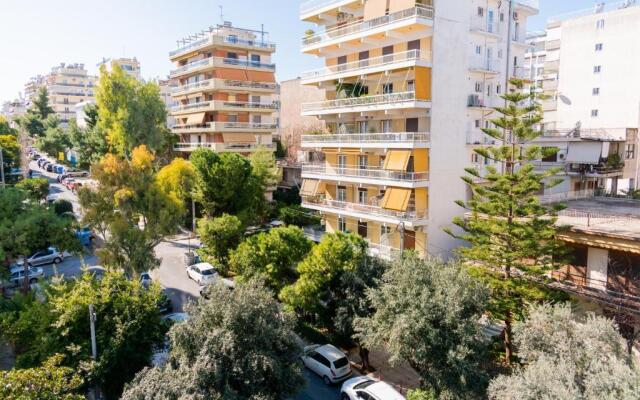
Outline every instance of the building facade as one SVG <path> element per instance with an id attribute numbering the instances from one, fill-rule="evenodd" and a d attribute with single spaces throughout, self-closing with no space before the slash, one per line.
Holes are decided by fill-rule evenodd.
<path id="1" fill-rule="evenodd" d="M 448 257 L 458 243 L 442 230 L 451 226 L 452 218 L 464 212 L 453 201 L 468 198 L 467 187 L 461 179 L 465 167 L 482 168 L 489 162 L 476 157 L 473 148 L 491 142 L 481 131 L 495 115 L 491 107 L 504 104 L 500 96 L 507 88 L 509 78 L 523 75 L 527 17 L 538 13 L 538 1 L 509 1 L 353 0 L 328 0 L 303 2 L 300 12 L 302 20 L 318 24 L 318 33 L 310 29 L 302 40 L 302 53 L 324 57 L 326 67 L 302 74 L 302 83 L 326 89 L 325 101 L 302 104 L 302 115 L 318 117 L 326 123 L 328 134 L 302 138 L 303 147 L 323 151 L 326 161 L 303 165 L 303 206 L 322 212 L 328 231 L 349 231 L 358 233 L 369 241 L 371 251 L 386 258 L 400 249 L 414 249 L 422 254 L 428 253 Z"/>
<path id="2" fill-rule="evenodd" d="M 198 148 L 205 147 L 220 152 L 231 151 L 247 155 L 261 147 L 273 149 L 272 136 L 277 127 L 274 115 L 278 108 L 274 98 L 277 88 L 275 81 L 275 65 L 270 61 L 276 45 L 268 41 L 266 32 L 237 28 L 226 22 L 193 35 L 178 42 L 178 48 L 169 54 L 177 68 L 170 72 L 170 78 L 179 83 L 172 95 L 176 104 L 170 111 L 175 123 L 172 129 L 180 138 L 175 150 L 186 155 Z"/>
<path id="3" fill-rule="evenodd" d="M 99 68 L 104 65 L 107 71 L 110 73 L 115 65 L 119 66 L 125 73 L 139 81 L 143 80 L 141 73 L 141 69 L 140 64 L 136 57 L 130 58 L 103 58 L 103 60 L 97 64 L 98 69 Z"/>

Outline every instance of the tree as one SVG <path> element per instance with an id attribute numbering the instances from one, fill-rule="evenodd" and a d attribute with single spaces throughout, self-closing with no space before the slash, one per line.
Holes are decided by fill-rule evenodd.
<path id="1" fill-rule="evenodd" d="M 15 369 L 8 371 L 0 371 L 0 398 L 7 400 L 82 400 L 86 398 L 80 394 L 79 390 L 83 383 L 82 377 L 71 368 L 61 366 L 64 357 L 59 354 L 53 356 L 41 366 L 35 368 L 23 369 Z"/>
<path id="2" fill-rule="evenodd" d="M 18 136 L 18 131 L 10 126 L 9 122 L 4 116 L 0 115 L 0 136 L 3 135 Z"/>
<path id="3" fill-rule="evenodd" d="M 469 218 L 455 218 L 453 223 L 462 229 L 462 234 L 449 233 L 468 242 L 470 246 L 459 248 L 461 256 L 475 264 L 482 266 L 488 282 L 492 283 L 493 299 L 490 310 L 492 317 L 503 320 L 505 324 L 504 336 L 505 360 L 509 365 L 512 357 L 511 332 L 513 318 L 522 318 L 525 307 L 527 287 L 531 285 L 529 281 L 518 278 L 516 272 L 539 275 L 559 265 L 562 245 L 556 238 L 556 213 L 562 206 L 547 207 L 542 205 L 537 196 L 541 189 L 555 186 L 563 180 L 553 177 L 560 171 L 554 168 L 539 172 L 531 162 L 555 154 L 558 149 L 552 148 L 542 149 L 529 143 L 541 134 L 534 128 L 542 121 L 541 106 L 536 102 L 535 93 L 523 93 L 523 81 L 511 80 L 515 90 L 502 96 L 508 104 L 504 107 L 494 108 L 500 116 L 490 121 L 496 128 L 484 128 L 483 132 L 501 144 L 473 149 L 482 157 L 495 161 L 502 166 L 501 170 L 492 165 L 486 166 L 487 173 L 483 176 L 474 168 L 465 168 L 468 175 L 463 178 L 473 194 L 469 201 L 456 203 L 470 212 Z M 496 280 L 496 274 L 502 275 Z"/>
<path id="4" fill-rule="evenodd" d="M 310 225 L 319 224 L 321 220 L 320 217 L 312 214 L 307 210 L 303 209 L 299 204 L 294 204 L 296 205 L 292 205 L 281 207 L 278 212 L 278 218 L 283 222 L 288 225 L 294 225 L 302 227 Z"/>
<path id="5" fill-rule="evenodd" d="M 33 101 L 33 104 L 29 111 L 38 116 L 43 120 L 46 120 L 50 115 L 54 114 L 54 110 L 49 104 L 49 99 L 47 87 L 43 86 L 38 89 L 37 95 Z"/>
<path id="6" fill-rule="evenodd" d="M 197 176 L 196 171 L 192 164 L 188 161 L 182 158 L 175 158 L 171 163 L 163 167 L 158 173 L 156 178 L 159 186 L 164 192 L 169 194 L 180 200 L 184 204 L 191 199 L 194 189 Z"/>
<path id="7" fill-rule="evenodd" d="M 56 215 L 62 216 L 66 215 L 73 214 L 73 205 L 70 201 L 63 199 L 58 199 L 53 202 L 53 209 Z"/>
<path id="8" fill-rule="evenodd" d="M 103 65 L 100 72 L 101 79 L 96 91 L 96 97 L 99 117 L 96 125 L 106 134 L 111 152 L 119 156 L 129 158 L 134 148 L 143 145 L 159 156 L 164 157 L 171 152 L 175 138 L 166 126 L 166 112 L 165 105 L 160 95 L 159 87 L 154 82 L 142 83 L 125 73 L 116 65 L 110 73 Z"/>
<path id="9" fill-rule="evenodd" d="M 303 384 L 303 380 L 299 360 L 301 350 L 292 329 L 294 324 L 290 316 L 281 312 L 279 304 L 274 300 L 271 293 L 255 281 L 251 281 L 231 291 L 220 284 L 209 288 L 209 300 L 200 299 L 198 304 L 189 304 L 186 309 L 190 317 L 186 322 L 174 325 L 169 334 L 171 345 L 170 362 L 162 368 L 153 368 L 142 371 L 127 387 L 122 400 L 175 400 L 188 398 L 217 399 L 290 399 Z"/>
<path id="10" fill-rule="evenodd" d="M 368 347 L 383 346 L 389 353 L 391 363 L 406 361 L 420 374 L 426 389 L 434 390 L 440 397 L 463 399 L 480 397 L 486 378 L 479 366 L 482 359 L 480 328 L 478 322 L 483 314 L 488 295 L 487 290 L 466 272 L 458 262 L 445 263 L 435 259 L 421 260 L 414 252 L 408 252 L 398 258 L 384 274 L 380 288 L 367 290 L 367 296 L 375 312 L 371 316 L 355 319 L 355 328 L 361 341 Z"/>
<path id="11" fill-rule="evenodd" d="M 71 146 L 78 155 L 78 165 L 85 168 L 98 161 L 106 155 L 108 150 L 108 146 L 105 133 L 97 125 L 97 110 L 95 105 L 87 105 L 84 110 L 86 114 L 85 121 L 87 125 L 85 128 L 80 128 L 74 118 L 69 122 L 68 135 Z"/>
<path id="12" fill-rule="evenodd" d="M 514 342 L 524 366 L 515 370 L 512 375 L 499 376 L 492 381 L 489 387 L 489 398 L 494 399 L 581 399 L 587 400 L 604 399 L 640 399 L 640 369 L 636 361 L 627 351 L 627 346 L 612 320 L 590 314 L 583 318 L 577 318 L 573 315 L 569 304 L 549 305 L 545 304 L 531 308 L 527 321 L 517 322 L 514 327 Z"/>
<path id="13" fill-rule="evenodd" d="M 52 355 L 58 353 L 66 355 L 64 365 L 85 374 L 87 386 L 99 385 L 109 399 L 118 399 L 125 383 L 131 380 L 150 360 L 153 349 L 163 343 L 166 327 L 161 319 L 157 304 L 161 295 L 161 288 L 155 284 L 146 289 L 135 279 L 130 280 L 121 272 L 107 271 L 100 280 L 88 273 L 76 280 L 55 283 L 45 291 L 45 301 L 41 302 L 33 297 L 14 312 L 2 316 L 2 333 L 12 343 L 18 342 L 21 346 L 17 361 L 21 367 L 35 367 Z M 90 324 L 88 306 L 92 304 L 96 315 L 96 338 L 98 357 L 95 361 L 91 360 Z M 28 336 L 29 341 L 20 340 Z"/>
<path id="14" fill-rule="evenodd" d="M 308 253 L 312 249 L 312 244 L 305 236 L 304 232 L 299 227 L 289 226 L 274 229 L 250 237 L 240 244 L 237 249 L 230 252 L 229 261 L 230 270 L 240 276 L 241 280 L 247 280 L 257 277 L 264 279 L 267 286 L 273 290 L 276 296 L 285 285 L 293 283 L 297 277 L 296 266 Z"/>
<path id="15" fill-rule="evenodd" d="M 206 218 L 198 221 L 198 226 L 197 231 L 201 238 L 201 242 L 206 246 L 202 251 L 204 255 L 210 257 L 222 272 L 226 272 L 228 255 L 231 250 L 236 248 L 243 238 L 245 228 L 242 222 L 238 217 L 224 213 L 221 217 L 210 219 Z"/>
<path id="16" fill-rule="evenodd" d="M 153 269 L 159 265 L 159 261 L 155 256 L 154 247 L 161 242 L 165 236 L 174 233 L 177 229 L 184 211 L 179 200 L 164 192 L 157 184 L 153 161 L 156 157 L 143 145 L 132 150 L 131 160 L 109 154 L 93 167 L 92 173 L 98 184 L 96 189 L 82 188 L 79 192 L 80 203 L 85 211 L 83 222 L 105 233 L 108 231 L 104 246 L 99 252 L 103 264 L 123 269 L 132 274 L 139 273 Z"/>
<path id="17" fill-rule="evenodd" d="M 2 152 L 5 174 L 13 168 L 20 168 L 20 146 L 17 137 L 13 135 L 7 134 L 2 134 L 0 137 L 0 148 Z"/>
<path id="18" fill-rule="evenodd" d="M 40 177 L 35 178 L 27 178 L 16 184 L 16 187 L 24 191 L 30 199 L 37 202 L 41 202 L 46 199 L 49 192 L 49 183 L 48 179 Z"/>
<path id="19" fill-rule="evenodd" d="M 27 110 L 27 113 L 18 120 L 19 124 L 28 132 L 31 137 L 36 137 L 36 138 L 44 136 L 46 129 L 52 126 L 57 119 L 54 113 L 54 111 L 49 104 L 48 90 L 43 86 L 39 88 L 37 95 L 33 101 L 32 107 Z"/>
<path id="20" fill-rule="evenodd" d="M 278 181 L 278 170 L 273 152 L 263 147 L 259 147 L 249 158 L 251 166 L 250 192 L 253 197 L 252 205 L 250 211 L 251 215 L 259 221 L 266 219 L 268 215 L 268 211 L 266 195 L 269 190 L 274 190 Z"/>
<path id="21" fill-rule="evenodd" d="M 52 121 L 48 121 L 44 124 L 53 126 L 47 126 L 43 136 L 39 137 L 37 141 L 37 147 L 42 151 L 57 159 L 60 153 L 64 153 L 72 147 L 72 143 L 69 135 L 63 128 L 58 125 L 57 116 Z"/>

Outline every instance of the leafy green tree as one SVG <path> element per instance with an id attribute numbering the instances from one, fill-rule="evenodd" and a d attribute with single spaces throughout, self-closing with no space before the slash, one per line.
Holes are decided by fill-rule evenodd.
<path id="1" fill-rule="evenodd" d="M 159 186 L 164 192 L 169 194 L 180 200 L 184 204 L 191 199 L 197 177 L 196 170 L 189 161 L 182 158 L 175 158 L 171 163 L 163 167 L 158 173 L 156 178 Z"/>
<path id="2" fill-rule="evenodd" d="M 212 259 L 214 264 L 223 272 L 226 272 L 229 252 L 237 247 L 244 235 L 245 228 L 242 222 L 238 217 L 224 213 L 222 216 L 211 219 L 207 218 L 199 220 L 197 231 L 201 238 L 201 242 L 206 246 L 201 250 L 202 254 Z"/>
<path id="3" fill-rule="evenodd" d="M 607 399 L 621 399 L 628 400 L 640 398 L 640 369 L 636 360 L 628 353 L 626 344 L 612 320 L 590 314 L 584 318 L 577 318 L 572 313 L 570 305 L 566 304 L 551 305 L 546 304 L 533 307 L 527 320 L 514 324 L 514 342 L 518 351 L 518 355 L 524 363 L 524 367 L 516 369 L 513 374 L 500 376 L 491 381 L 489 391 L 489 399 L 516 399 L 520 400 L 547 399 L 582 399 L 586 400 Z"/>
<path id="4" fill-rule="evenodd" d="M 20 168 L 20 156 L 21 152 L 20 145 L 16 136 L 9 134 L 2 134 L 0 137 L 0 147 L 2 152 L 5 174 L 13 168 Z"/>
<path id="5" fill-rule="evenodd" d="M 14 312 L 2 315 L 2 333 L 11 343 L 20 343 L 17 363 L 23 367 L 35 367 L 52 355 L 58 353 L 66 355 L 64 365 L 85 373 L 87 386 L 98 385 L 110 400 L 119 398 L 125 383 L 131 380 L 149 361 L 154 348 L 162 344 L 166 330 L 157 306 L 161 293 L 160 287 L 154 284 L 147 289 L 135 279 L 129 280 L 122 272 L 109 271 L 99 280 L 88 273 L 78 279 L 54 284 L 45 291 L 45 302 L 40 302 L 34 297 Z M 96 314 L 96 338 L 98 357 L 95 361 L 91 360 L 90 326 L 88 308 L 91 303 Z"/>
<path id="6" fill-rule="evenodd" d="M 74 119 L 69 122 L 68 135 L 71 146 L 78 155 L 78 165 L 84 168 L 88 168 L 92 164 L 97 162 L 107 154 L 108 146 L 105 133 L 97 125 L 97 110 L 95 105 L 87 105 L 85 108 L 86 117 L 85 118 L 87 125 L 85 128 L 80 128 Z"/>
<path id="7" fill-rule="evenodd" d="M 209 149 L 199 148 L 191 155 L 190 160 L 197 172 L 197 177 L 194 197 L 203 207 L 205 213 L 210 217 L 220 216 L 224 213 L 237 215 L 250 207 L 252 201 L 255 197 L 253 193 L 253 185 L 251 181 L 252 169 L 250 161 L 236 153 L 225 153 L 219 154 Z"/>
<path id="8" fill-rule="evenodd" d="M 294 323 L 289 315 L 281 313 L 279 304 L 272 298 L 272 293 L 254 280 L 231 291 L 222 285 L 215 285 L 209 288 L 209 300 L 200 299 L 198 303 L 186 306 L 190 318 L 185 322 L 174 325 L 169 334 L 171 345 L 170 362 L 162 368 L 145 369 L 128 385 L 123 395 L 122 400 L 174 400 L 190 398 L 197 399 L 256 399 L 275 400 L 291 398 L 302 386 L 303 380 L 299 359 L 301 351 L 292 329 Z"/>
<path id="9" fill-rule="evenodd" d="M 251 166 L 250 192 L 253 198 L 251 207 L 249 211 L 250 215 L 255 217 L 259 221 L 264 221 L 267 217 L 269 212 L 268 203 L 266 197 L 267 192 L 275 190 L 278 179 L 278 170 L 273 152 L 262 147 L 250 155 L 249 159 Z"/>
<path id="10" fill-rule="evenodd" d="M 27 113 L 18 120 L 21 127 L 27 131 L 31 137 L 35 137 L 38 138 L 44 136 L 47 129 L 54 126 L 55 121 L 57 121 L 54 111 L 49 104 L 48 90 L 44 86 L 39 88 L 37 95 L 33 101 L 32 107 L 27 110 Z"/>
<path id="11" fill-rule="evenodd" d="M 36 202 L 40 202 L 45 200 L 49 192 L 49 183 L 48 179 L 41 177 L 35 178 L 27 178 L 16 184 L 16 187 L 26 192 L 29 198 Z"/>
<path id="12" fill-rule="evenodd" d="M 281 207 L 278 212 L 278 216 L 281 221 L 288 225 L 293 225 L 302 227 L 310 225 L 319 224 L 321 220 L 319 216 L 313 215 L 307 210 L 304 209 L 298 204 L 292 205 Z"/>
<path id="13" fill-rule="evenodd" d="M 96 97 L 99 117 L 97 124 L 106 135 L 111 152 L 122 157 L 130 157 L 134 148 L 143 145 L 159 156 L 164 157 L 171 152 L 175 138 L 166 126 L 166 112 L 165 105 L 160 95 L 159 87 L 154 82 L 143 83 L 123 72 L 121 68 L 116 65 L 110 73 L 103 66 L 100 72 L 101 78 L 96 91 Z"/>
<path id="14" fill-rule="evenodd" d="M 424 390 L 426 389 L 412 389 L 414 390 L 409 390 L 407 394 L 407 400 L 436 400 L 439 398 L 438 397 L 434 390 L 430 389 Z"/>
<path id="15" fill-rule="evenodd" d="M 18 136 L 18 131 L 10 126 L 9 122 L 4 116 L 0 115 L 0 136 L 3 135 Z"/>
<path id="16" fill-rule="evenodd" d="M 74 210 L 73 209 L 73 205 L 70 201 L 63 199 L 57 199 L 57 200 L 53 202 L 53 209 L 55 213 L 55 214 L 60 216 L 72 214 Z"/>
<path id="17" fill-rule="evenodd" d="M 371 316 L 355 319 L 355 327 L 362 342 L 369 347 L 383 346 L 389 353 L 391 363 L 406 361 L 419 373 L 427 389 L 433 390 L 440 396 L 446 398 L 465 399 L 481 397 L 482 391 L 486 384 L 486 376 L 479 367 L 482 359 L 482 345 L 479 321 L 484 311 L 488 295 L 488 290 L 470 276 L 460 264 L 455 262 L 447 263 L 436 260 L 422 260 L 414 252 L 408 252 L 393 262 L 390 269 L 383 275 L 381 287 L 367 291 L 368 298 L 375 312 Z"/>
<path id="18" fill-rule="evenodd" d="M 39 88 L 37 95 L 33 101 L 33 104 L 30 111 L 38 116 L 43 120 L 46 120 L 50 115 L 54 114 L 54 110 L 49 104 L 49 97 L 47 87 L 43 86 Z"/>
<path id="19" fill-rule="evenodd" d="M 62 366 L 63 356 L 58 354 L 53 356 L 41 366 L 35 368 L 23 369 L 15 369 L 8 371 L 0 371 L 0 398 L 7 400 L 84 400 L 85 396 L 81 395 L 79 390 L 83 383 L 83 378 L 71 368 Z"/>
<path id="20" fill-rule="evenodd" d="M 264 279 L 267 286 L 277 294 L 285 285 L 293 283 L 297 277 L 296 266 L 308 253 L 312 249 L 312 244 L 306 237 L 303 231 L 299 227 L 290 226 L 272 229 L 268 232 L 261 233 L 250 237 L 240 244 L 236 250 L 232 250 L 229 257 L 230 270 L 240 276 L 241 280 L 246 280 L 256 277 Z"/>
<path id="21" fill-rule="evenodd" d="M 72 147 L 72 143 L 69 134 L 62 127 L 55 125 L 57 126 L 49 127 L 45 130 L 44 136 L 39 137 L 37 141 L 37 147 L 42 151 L 57 159 L 60 153 L 64 153 Z"/>
<path id="22" fill-rule="evenodd" d="M 155 256 L 154 248 L 168 235 L 176 232 L 183 210 L 181 202 L 163 191 L 157 184 L 154 163 L 155 156 L 143 146 L 133 149 L 130 160 L 109 154 L 93 167 L 92 172 L 98 185 L 96 189 L 84 188 L 79 191 L 80 203 L 85 211 L 83 222 L 104 233 L 108 232 L 104 246 L 99 252 L 99 256 L 105 265 L 120 268 L 133 274 L 153 269 L 159 265 L 159 261 Z"/>
<path id="23" fill-rule="evenodd" d="M 505 358 L 508 365 L 512 359 L 511 330 L 513 319 L 522 318 L 526 301 L 526 288 L 517 288 L 522 284 L 528 286 L 532 284 L 513 276 L 518 271 L 528 274 L 541 275 L 560 264 L 562 244 L 556 238 L 556 213 L 562 206 L 547 207 L 541 204 L 538 198 L 539 190 L 559 184 L 562 180 L 553 177 L 560 171 L 554 168 L 543 171 L 536 170 L 533 161 L 556 154 L 557 148 L 542 149 L 530 143 L 541 134 L 535 128 L 542 120 L 542 110 L 533 93 L 523 93 L 523 81 L 512 79 L 511 84 L 517 89 L 502 95 L 508 105 L 494 109 L 500 116 L 490 121 L 496 128 L 484 128 L 483 132 L 497 141 L 500 145 L 477 148 L 473 150 L 483 157 L 498 162 L 502 169 L 488 164 L 484 177 L 474 168 L 466 168 L 467 176 L 463 177 L 473 194 L 469 201 L 457 201 L 459 205 L 469 211 L 469 218 L 457 218 L 453 221 L 463 232 L 459 234 L 448 231 L 453 235 L 468 242 L 469 246 L 460 248 L 461 256 L 484 269 L 487 283 L 492 283 L 493 301 L 489 310 L 494 318 L 502 320 L 505 324 L 504 336 Z M 497 272 L 502 279 L 495 279 Z"/>

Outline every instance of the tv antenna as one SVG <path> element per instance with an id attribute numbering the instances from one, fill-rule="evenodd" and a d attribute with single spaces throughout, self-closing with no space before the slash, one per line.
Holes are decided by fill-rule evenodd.
<path id="1" fill-rule="evenodd" d="M 221 5 L 219 5 L 220 11 L 220 21 L 222 25 L 224 23 L 223 6 Z"/>

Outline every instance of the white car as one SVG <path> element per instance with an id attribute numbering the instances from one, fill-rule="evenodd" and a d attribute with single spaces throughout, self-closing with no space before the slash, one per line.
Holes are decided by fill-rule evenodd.
<path id="1" fill-rule="evenodd" d="M 30 266 L 34 266 L 50 264 L 58 264 L 64 260 L 64 254 L 60 252 L 54 247 L 50 247 L 48 248 L 37 252 L 30 256 L 27 261 Z M 19 266 L 23 266 L 24 261 L 23 259 L 20 259 L 15 263 Z"/>
<path id="2" fill-rule="evenodd" d="M 318 345 L 306 346 L 302 358 L 303 363 L 306 367 L 320 376 L 327 385 L 341 381 L 349 377 L 352 373 L 349 361 L 344 353 L 332 345 L 328 344 L 324 345 Z"/>
<path id="3" fill-rule="evenodd" d="M 18 267 L 11 267 L 10 272 L 9 283 L 14 286 L 18 286 L 23 284 L 25 274 L 24 273 L 24 269 L 23 265 Z M 42 267 L 28 267 L 28 280 L 30 284 L 34 284 L 40 279 L 44 278 L 44 273 Z"/>
<path id="4" fill-rule="evenodd" d="M 214 283 L 218 277 L 218 275 L 212 265 L 208 263 L 204 262 L 202 263 L 195 264 L 187 267 L 187 273 L 190 279 L 192 279 L 200 285 L 206 285 Z"/>
<path id="5" fill-rule="evenodd" d="M 341 390 L 341 400 L 405 400 L 405 397 L 403 396 L 387 383 L 375 380 L 369 377 L 364 376 L 360 376 L 348 380 L 343 383 Z"/>

